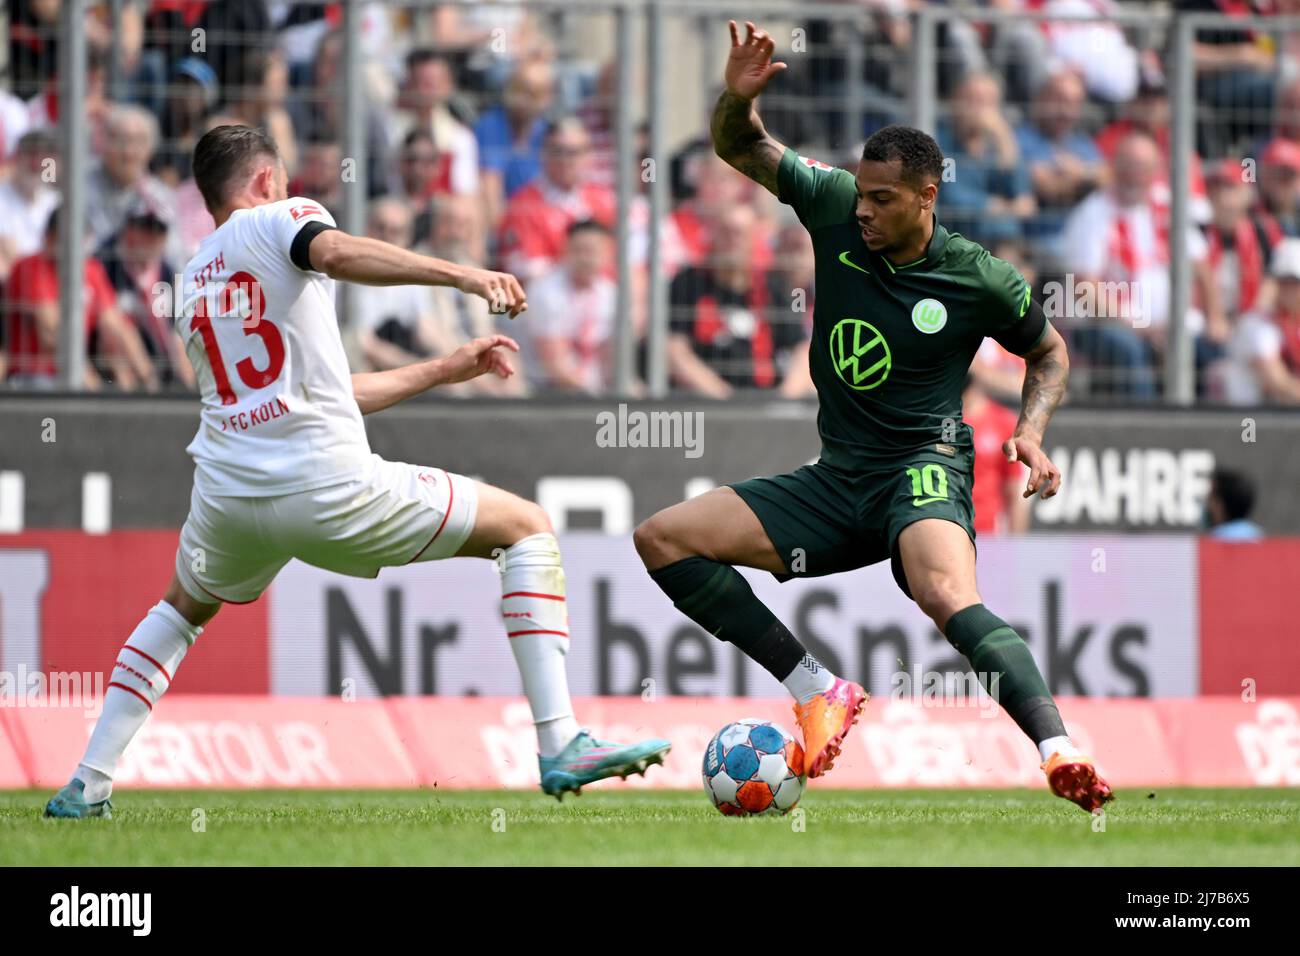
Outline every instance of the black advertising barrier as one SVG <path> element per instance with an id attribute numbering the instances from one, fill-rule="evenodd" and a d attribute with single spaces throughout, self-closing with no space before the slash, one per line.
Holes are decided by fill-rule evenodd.
<path id="1" fill-rule="evenodd" d="M 750 399 L 727 402 L 467 401 L 429 398 L 371 416 L 366 421 L 374 450 L 385 457 L 460 471 L 540 501 L 566 514 L 566 526 L 624 533 L 637 521 L 710 485 L 789 470 L 816 457 L 819 448 L 813 404 Z M 1046 445 L 1067 478 L 1060 497 L 1034 505 L 1036 530 L 1197 530 L 1211 470 L 1217 465 L 1251 475 L 1258 491 L 1255 518 L 1271 534 L 1300 534 L 1300 414 L 1278 410 L 1139 410 L 1066 408 L 1057 413 Z M 189 397 L 79 396 L 0 394 L 0 530 L 82 527 L 86 474 L 107 475 L 111 508 L 106 522 L 113 528 L 179 527 L 187 511 L 193 467 L 184 451 L 197 425 L 198 403 Z"/>

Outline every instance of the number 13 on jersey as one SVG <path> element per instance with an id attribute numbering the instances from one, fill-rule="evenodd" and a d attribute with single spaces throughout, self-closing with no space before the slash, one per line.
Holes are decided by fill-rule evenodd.
<path id="1" fill-rule="evenodd" d="M 265 318 L 265 296 L 258 280 L 247 271 L 234 273 L 216 294 L 216 316 L 209 315 L 209 295 L 199 295 L 189 328 L 200 335 L 222 404 L 231 405 L 238 401 L 219 346 L 217 332 L 213 325 L 214 317 L 224 330 L 226 323 L 239 322 L 244 336 L 254 336 L 261 339 L 266 351 L 267 361 L 265 368 L 258 368 L 250 355 L 237 361 L 234 367 L 240 381 L 251 390 L 258 390 L 274 382 L 280 375 L 284 365 L 285 351 L 284 342 L 279 329 Z"/>

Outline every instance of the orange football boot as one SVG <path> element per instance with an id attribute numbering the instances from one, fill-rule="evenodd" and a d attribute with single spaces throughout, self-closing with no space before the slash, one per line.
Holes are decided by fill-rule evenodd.
<path id="1" fill-rule="evenodd" d="M 811 778 L 815 778 L 829 771 L 840 752 L 842 741 L 861 713 L 869 695 L 860 685 L 837 677 L 831 687 L 807 702 L 794 704 L 794 711 L 802 732 L 804 747 L 804 773 Z"/>
<path id="2" fill-rule="evenodd" d="M 1100 810 L 1105 803 L 1114 799 L 1114 795 L 1109 785 L 1098 773 L 1091 758 L 1084 756 L 1066 757 L 1054 752 L 1041 766 L 1046 775 L 1050 788 L 1055 795 L 1071 801 L 1090 813 Z"/>

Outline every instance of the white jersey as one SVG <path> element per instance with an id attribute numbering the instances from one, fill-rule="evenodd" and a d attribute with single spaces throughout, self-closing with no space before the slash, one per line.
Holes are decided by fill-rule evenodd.
<path id="1" fill-rule="evenodd" d="M 262 498 L 337 484 L 367 472 L 371 456 L 336 318 L 333 279 L 298 267 L 290 256 L 295 239 L 308 223 L 335 225 L 330 213 L 312 200 L 297 197 L 236 212 L 202 241 L 183 273 L 185 300 L 177 326 L 197 375 L 203 405 L 199 430 L 187 450 L 196 462 L 195 484 L 204 494 Z"/>

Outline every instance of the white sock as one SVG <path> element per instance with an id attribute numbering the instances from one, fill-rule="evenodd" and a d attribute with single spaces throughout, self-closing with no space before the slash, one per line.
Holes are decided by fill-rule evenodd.
<path id="1" fill-rule="evenodd" d="M 557 755 L 579 731 L 568 692 L 565 659 L 569 643 L 565 578 L 557 542 L 553 534 L 541 533 L 524 538 L 505 550 L 501 560 L 502 616 L 533 715 L 541 755 L 548 757 Z"/>
<path id="2" fill-rule="evenodd" d="M 805 703 L 830 688 L 836 679 L 829 670 L 810 654 L 805 654 L 804 658 L 782 682 L 799 703 Z"/>
<path id="3" fill-rule="evenodd" d="M 1038 747 L 1041 758 L 1044 762 L 1050 758 L 1053 753 L 1059 753 L 1065 757 L 1077 756 L 1081 753 L 1068 736 L 1057 736 L 1038 742 Z"/>
<path id="4" fill-rule="evenodd" d="M 76 774 L 85 784 L 85 799 L 91 804 L 106 799 L 111 795 L 113 773 L 124 751 L 172 680 L 181 661 L 203 629 L 190 624 L 174 607 L 164 601 L 151 608 L 129 637 L 119 654 L 104 697 L 103 708 Z"/>

